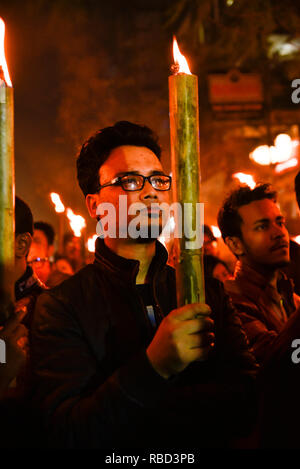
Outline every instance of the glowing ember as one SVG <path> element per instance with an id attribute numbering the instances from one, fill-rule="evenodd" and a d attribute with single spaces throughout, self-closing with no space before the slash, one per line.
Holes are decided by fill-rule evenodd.
<path id="1" fill-rule="evenodd" d="M 176 65 L 179 65 L 179 68 L 178 73 L 183 73 L 191 75 L 191 74 L 187 61 L 183 55 L 181 53 L 179 49 L 178 44 L 175 37 L 173 39 L 173 53 L 174 61 Z"/>
<path id="2" fill-rule="evenodd" d="M 215 238 L 220 238 L 222 236 L 220 231 L 218 227 L 213 225 L 212 224 L 211 229 Z"/>
<path id="3" fill-rule="evenodd" d="M 63 213 L 65 210 L 65 208 L 62 202 L 61 201 L 59 194 L 52 192 L 50 195 L 50 197 L 52 201 L 55 206 L 55 211 L 58 213 Z"/>
<path id="4" fill-rule="evenodd" d="M 98 237 L 98 235 L 96 234 L 92 236 L 93 237 L 88 238 L 87 243 L 87 248 L 89 252 L 95 252 L 95 244 L 96 240 Z"/>
<path id="5" fill-rule="evenodd" d="M 279 164 L 275 167 L 275 171 L 277 174 L 282 172 L 288 169 L 294 168 L 294 167 L 298 166 L 298 159 L 296 158 L 289 159 L 289 160 Z"/>
<path id="6" fill-rule="evenodd" d="M 69 208 L 67 208 L 67 216 L 70 222 L 71 229 L 73 230 L 74 234 L 76 237 L 80 237 L 81 236 L 81 232 L 82 230 L 86 225 L 85 219 L 81 216 L 79 215 L 75 215 L 71 209 Z"/>
<path id="7" fill-rule="evenodd" d="M 5 36 L 5 24 L 1 17 L 0 20 L 0 67 L 2 68 L 4 76 L 4 79 L 6 83 L 9 87 L 12 87 L 12 83 L 10 79 L 9 73 L 6 61 L 5 54 L 4 40 Z"/>
<path id="8" fill-rule="evenodd" d="M 233 174 L 233 177 L 238 179 L 242 184 L 246 184 L 252 189 L 256 186 L 256 182 L 254 180 L 252 175 L 247 174 L 241 172 Z"/>

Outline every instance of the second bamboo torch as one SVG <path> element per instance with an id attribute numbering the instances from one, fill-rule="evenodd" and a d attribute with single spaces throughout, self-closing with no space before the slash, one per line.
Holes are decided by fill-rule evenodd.
<path id="1" fill-rule="evenodd" d="M 9 315 L 13 308 L 14 296 L 14 117 L 13 90 L 5 58 L 4 45 L 5 24 L 0 17 L 0 301 L 1 305 L 0 316 L 0 326 Z"/>
<path id="2" fill-rule="evenodd" d="M 175 64 L 172 68 L 173 73 L 169 78 L 169 100 L 171 153 L 174 202 L 181 205 L 181 220 L 177 211 L 175 218 L 176 224 L 174 241 L 177 245 L 175 251 L 175 260 L 177 295 L 178 306 L 191 303 L 205 303 L 204 279 L 202 247 L 203 237 L 203 207 L 200 201 L 200 156 L 199 133 L 198 90 L 198 80 L 196 75 L 192 75 L 184 56 L 180 53 L 176 39 L 174 37 L 173 48 Z"/>

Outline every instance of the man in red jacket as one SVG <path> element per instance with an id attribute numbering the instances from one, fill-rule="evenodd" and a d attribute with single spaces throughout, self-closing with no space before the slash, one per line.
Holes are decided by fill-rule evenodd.
<path id="1" fill-rule="evenodd" d="M 250 344 L 259 363 L 263 363 L 281 333 L 284 329 L 288 319 L 300 304 L 300 298 L 294 293 L 292 282 L 279 270 L 289 264 L 289 235 L 285 224 L 285 220 L 276 202 L 276 192 L 267 184 L 257 185 L 254 189 L 243 185 L 228 196 L 218 214 L 218 224 L 225 242 L 238 259 L 235 270 L 234 279 L 225 281 L 225 289 L 230 296 L 238 312 Z"/>
<path id="2" fill-rule="evenodd" d="M 84 448 L 157 447 L 227 447 L 233 435 L 243 433 L 248 426 L 253 407 L 252 382 L 257 366 L 249 350 L 241 326 L 218 281 L 208 281 L 206 287 L 207 304 L 193 304 L 177 308 L 174 270 L 167 263 L 168 254 L 157 238 L 164 225 L 164 221 L 155 204 L 168 202 L 172 178 L 164 172 L 160 160 L 161 151 L 154 134 L 149 128 L 126 122 L 119 122 L 112 126 L 99 131 L 83 145 L 77 161 L 78 178 L 90 215 L 98 221 L 104 237 L 96 242 L 95 262 L 86 266 L 72 277 L 39 298 L 35 313 L 32 337 L 32 363 L 35 380 L 34 387 L 35 402 L 41 407 L 49 434 L 49 443 L 56 447 Z M 134 204 L 138 204 L 140 213 L 137 225 L 131 210 Z M 129 209 L 124 211 L 124 200 Z M 155 235 L 151 232 L 150 227 L 154 227 Z"/>

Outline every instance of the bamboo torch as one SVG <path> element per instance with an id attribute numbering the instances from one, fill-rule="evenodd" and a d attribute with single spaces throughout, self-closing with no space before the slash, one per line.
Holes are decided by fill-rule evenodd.
<path id="1" fill-rule="evenodd" d="M 5 24 L 0 17 L 0 302 L 1 306 L 0 311 L 0 324 L 3 324 L 13 309 L 14 297 L 14 192 L 14 117 L 13 90 L 5 58 L 4 40 L 5 32 Z"/>
<path id="2" fill-rule="evenodd" d="M 191 303 L 205 303 L 205 297 L 203 263 L 202 243 L 192 243 L 187 233 L 188 229 L 195 229 L 203 232 L 203 220 L 199 228 L 199 220 L 201 207 L 200 200 L 200 157 L 199 134 L 198 89 L 198 77 L 191 74 L 185 58 L 180 52 L 175 38 L 174 37 L 173 48 L 175 65 L 171 68 L 173 73 L 169 78 L 169 97 L 170 131 L 173 189 L 174 200 L 181 205 L 184 220 L 179 220 L 178 212 L 175 218 L 177 224 L 175 230 L 178 234 L 178 223 L 182 223 L 184 227 L 174 241 L 176 243 L 175 254 L 176 283 L 177 287 L 177 300 L 178 306 Z M 202 235 L 198 231 L 197 236 Z M 203 234 L 200 239 L 203 241 Z"/>

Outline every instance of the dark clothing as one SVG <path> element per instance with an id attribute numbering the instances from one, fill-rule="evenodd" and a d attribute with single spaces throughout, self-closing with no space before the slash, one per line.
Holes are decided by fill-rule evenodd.
<path id="1" fill-rule="evenodd" d="M 300 449 L 300 432 L 299 428 L 300 414 L 299 396 L 300 380 L 300 309 L 298 309 L 290 318 L 286 324 L 284 330 L 272 348 L 272 354 L 265 364 L 261 372 L 260 382 L 261 394 L 260 439 L 260 446 L 264 448 L 283 449 Z"/>
<path id="2" fill-rule="evenodd" d="M 300 245 L 294 241 L 290 239 L 290 262 L 288 266 L 283 269 L 283 270 L 286 274 L 288 278 L 292 279 L 294 284 L 294 290 L 297 295 L 300 295 Z"/>
<path id="3" fill-rule="evenodd" d="M 31 325 L 33 312 L 34 310 L 37 297 L 47 288 L 38 278 L 35 274 L 30 266 L 28 265 L 25 272 L 21 278 L 19 278 L 15 284 L 15 290 L 16 308 L 22 306 L 26 306 L 27 310 L 27 314 L 23 320 L 24 325 L 30 329 Z"/>
<path id="4" fill-rule="evenodd" d="M 4 398 L 0 400 L 0 414 L 1 418 L 0 435 L 0 448 L 33 448 L 41 446 L 43 440 L 41 432 L 42 426 L 40 421 L 40 417 L 28 401 L 27 391 L 28 372 L 27 363 L 19 371 L 16 381 L 15 386 L 9 388 Z M 22 322 L 28 329 L 30 334 L 33 313 L 37 297 L 47 288 L 37 277 L 30 266 L 27 266 L 25 273 L 15 284 L 15 299 L 16 297 L 15 310 L 17 311 L 25 305 L 27 313 Z"/>
<path id="5" fill-rule="evenodd" d="M 254 407 L 253 382 L 257 367 L 253 356 L 249 351 L 241 325 L 220 283 L 213 279 L 206 281 L 206 301 L 211 306 L 215 323 L 215 348 L 209 360 L 192 364 L 183 372 L 167 381 L 155 372 L 148 360 L 145 350 L 156 333 L 135 282 L 139 266 L 138 261 L 122 258 L 107 248 L 102 240 L 97 238 L 95 263 L 85 267 L 71 278 L 41 296 L 38 301 L 34 319 L 32 339 L 32 364 L 35 377 L 34 388 L 34 400 L 41 406 L 48 429 L 50 444 L 56 447 L 82 448 L 153 447 L 226 447 L 233 434 L 239 434 L 248 430 L 249 422 L 255 415 Z M 153 294 L 155 315 L 158 324 L 176 305 L 175 272 L 167 263 L 167 253 L 163 246 L 157 242 L 155 256 L 151 264 L 147 278 Z"/>
<path id="6" fill-rule="evenodd" d="M 251 347 L 258 362 L 262 363 L 271 352 L 272 347 L 286 323 L 288 319 L 295 311 L 300 303 L 300 298 L 293 291 L 293 286 L 291 281 L 282 273 L 277 283 L 277 289 L 271 286 L 266 278 L 248 266 L 238 261 L 236 265 L 235 272 L 233 280 L 227 280 L 224 284 L 226 292 L 229 294 L 242 322 L 245 331 Z"/>

